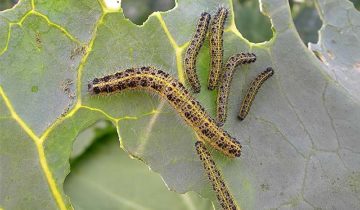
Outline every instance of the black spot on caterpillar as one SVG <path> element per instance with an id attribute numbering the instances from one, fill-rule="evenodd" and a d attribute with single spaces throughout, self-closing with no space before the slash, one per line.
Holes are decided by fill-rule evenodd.
<path id="1" fill-rule="evenodd" d="M 185 72 L 187 76 L 190 85 L 195 93 L 199 93 L 201 88 L 200 83 L 198 77 L 196 73 L 196 58 L 204 41 L 206 37 L 207 32 L 209 23 L 211 18 L 210 14 L 203 12 L 201 15 L 197 25 L 195 33 L 185 54 L 184 64 Z"/>
<path id="2" fill-rule="evenodd" d="M 210 65 L 210 70 L 208 84 L 208 88 L 209 90 L 213 90 L 218 85 L 218 81 L 220 76 L 220 71 L 222 70 L 223 48 L 223 36 L 225 20 L 226 20 L 228 13 L 228 9 L 221 6 L 218 10 L 211 23 L 209 34 L 210 40 L 210 58 L 211 60 Z"/>
<path id="3" fill-rule="evenodd" d="M 263 83 L 274 74 L 274 70 L 270 67 L 268 67 L 268 68 L 257 76 L 252 82 L 249 89 L 248 89 L 247 93 L 244 98 L 241 105 L 238 117 L 241 120 L 245 119 L 250 109 L 252 103 L 258 91 Z"/>
<path id="4" fill-rule="evenodd" d="M 229 157 L 239 157 L 241 153 L 241 146 L 238 141 L 221 128 L 217 126 L 215 122 L 207 113 L 197 100 L 193 98 L 183 84 L 179 82 L 164 71 L 156 69 L 152 67 L 141 67 L 139 68 L 131 68 L 124 71 L 120 72 L 100 78 L 96 78 L 88 84 L 88 90 L 90 94 L 96 94 L 117 92 L 132 89 L 142 89 L 157 93 L 163 98 L 167 100 L 176 110 L 189 126 L 193 128 L 198 136 L 213 147 Z"/>
<path id="5" fill-rule="evenodd" d="M 221 76 L 220 85 L 218 89 L 217 104 L 217 108 L 216 119 L 218 126 L 222 126 L 225 123 L 227 115 L 227 109 L 228 99 L 230 88 L 231 83 L 233 76 L 234 71 L 237 66 L 241 64 L 248 64 L 256 61 L 256 55 L 253 53 L 239 53 L 230 57 L 227 62 L 224 68 L 224 70 Z"/>
<path id="6" fill-rule="evenodd" d="M 219 203 L 224 210 L 236 210 L 238 209 L 232 195 L 231 195 L 225 182 L 224 181 L 220 172 L 217 168 L 215 163 L 211 155 L 204 145 L 201 141 L 197 141 L 195 144 L 196 150 L 202 163 L 208 177 L 209 181 L 210 181 Z"/>

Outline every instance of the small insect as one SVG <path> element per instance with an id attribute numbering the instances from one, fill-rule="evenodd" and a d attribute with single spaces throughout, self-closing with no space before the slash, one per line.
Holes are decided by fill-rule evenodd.
<path id="1" fill-rule="evenodd" d="M 239 53 L 234 55 L 229 58 L 226 64 L 220 81 L 220 85 L 218 89 L 217 104 L 217 111 L 216 116 L 217 126 L 221 126 L 225 123 L 227 115 L 227 107 L 229 94 L 230 90 L 230 86 L 233 76 L 234 71 L 237 66 L 241 64 L 248 64 L 256 61 L 256 55 L 253 53 Z"/>
<path id="2" fill-rule="evenodd" d="M 218 8 L 217 12 L 211 23 L 209 34 L 210 40 L 210 58 L 211 60 L 210 65 L 210 70 L 208 82 L 208 88 L 209 90 L 213 90 L 218 85 L 221 69 L 222 71 L 223 57 L 223 36 L 225 20 L 226 20 L 228 13 L 228 9 L 224 7 L 219 7 L 221 8 Z"/>
<path id="3" fill-rule="evenodd" d="M 207 113 L 197 100 L 193 98 L 183 84 L 179 82 L 164 71 L 155 69 L 154 67 L 140 67 L 138 68 L 131 68 L 124 71 L 102 77 L 103 78 L 96 78 L 88 84 L 88 90 L 90 94 L 96 94 L 118 92 L 126 90 L 137 89 L 147 90 L 156 93 L 169 102 L 171 106 L 175 109 L 189 126 L 191 126 L 198 136 L 213 147 L 223 153 L 227 156 L 232 158 L 241 156 L 241 144 L 234 138 L 221 128 L 217 126 L 215 122 Z"/>
<path id="4" fill-rule="evenodd" d="M 239 209 L 236 204 L 234 199 L 224 181 L 220 172 L 217 168 L 215 163 L 211 155 L 204 145 L 201 141 L 197 141 L 195 144 L 196 150 L 199 157 L 207 174 L 209 180 L 216 194 L 219 203 L 224 210 L 235 210 Z"/>
<path id="5" fill-rule="evenodd" d="M 196 73 L 196 59 L 199 52 L 203 44 L 206 37 L 207 32 L 209 23 L 211 18 L 210 14 L 203 12 L 201 15 L 197 25 L 195 33 L 185 54 L 184 64 L 185 70 L 189 83 L 191 86 L 194 93 L 199 93 L 201 88 L 200 83 L 198 77 Z"/>
<path id="6" fill-rule="evenodd" d="M 238 117 L 240 120 L 244 120 L 248 113 L 250 109 L 252 103 L 258 91 L 263 83 L 274 74 L 274 70 L 270 67 L 268 67 L 268 68 L 257 76 L 252 82 L 249 89 L 248 89 L 247 93 L 242 102 L 239 113 Z"/>
<path id="7" fill-rule="evenodd" d="M 36 32 L 35 37 L 36 47 L 38 48 L 42 48 L 42 43 L 41 36 L 39 32 Z"/>
<path id="8" fill-rule="evenodd" d="M 87 47 L 85 46 L 80 46 L 76 48 L 71 51 L 70 59 L 73 60 L 74 60 L 76 56 L 83 55 L 85 55 L 87 51 Z"/>

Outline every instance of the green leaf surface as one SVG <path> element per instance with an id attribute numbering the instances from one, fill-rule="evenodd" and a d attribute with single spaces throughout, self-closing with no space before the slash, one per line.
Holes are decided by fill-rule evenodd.
<path id="1" fill-rule="evenodd" d="M 109 120 L 116 126 L 122 148 L 161 175 L 168 188 L 179 193 L 195 191 L 217 203 L 194 149 L 195 136 L 193 130 L 185 124 L 168 104 L 152 94 L 141 92 L 128 92 L 110 96 L 92 97 L 87 93 L 87 82 L 94 78 L 133 66 L 152 65 L 161 68 L 185 82 L 182 59 L 198 18 L 202 11 L 214 12 L 220 3 L 231 10 L 224 35 L 224 60 L 236 52 L 247 51 L 254 52 L 258 58 L 256 63 L 240 68 L 234 75 L 229 104 L 229 116 L 224 128 L 243 143 L 243 152 L 240 158 L 230 160 L 217 152 L 211 151 L 241 209 L 312 209 L 316 208 L 353 209 L 360 205 L 360 141 L 360 106 L 358 94 L 358 83 L 354 83 L 358 77 L 359 48 L 353 47 L 358 44 L 358 12 L 345 0 L 317 1 L 325 29 L 329 26 L 333 32 L 322 31 L 338 44 L 335 49 L 323 44 L 318 52 L 330 50 L 337 59 L 320 61 L 301 41 L 292 20 L 288 2 L 284 0 L 260 0 L 261 11 L 270 18 L 275 36 L 268 42 L 254 44 L 244 39 L 235 26 L 232 1 L 180 0 L 172 11 L 153 13 L 142 26 L 137 26 L 125 18 L 122 12 L 110 12 L 101 1 L 81 0 L 77 1 L 23 0 L 13 9 L 0 13 L 0 132 L 0 209 L 72 209 L 70 199 L 64 194 L 63 183 L 69 171 L 69 161 L 74 141 L 81 131 L 100 120 Z M 251 80 L 268 66 L 275 68 L 275 75 L 264 84 L 256 99 L 248 117 L 241 123 L 236 118 L 240 103 Z M 200 52 L 197 65 L 203 89 L 200 94 L 195 96 L 210 113 L 214 115 L 216 93 L 205 90 L 209 66 L 208 47 L 206 43 Z M 106 195 L 98 198 L 105 202 Z M 344 68 L 350 75 L 341 73 Z M 323 38 L 320 43 L 328 43 Z"/>

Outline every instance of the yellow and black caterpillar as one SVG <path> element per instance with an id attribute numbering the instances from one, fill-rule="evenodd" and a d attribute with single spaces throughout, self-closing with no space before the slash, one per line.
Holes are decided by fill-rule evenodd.
<path id="1" fill-rule="evenodd" d="M 209 23 L 211 18 L 210 14 L 203 12 L 201 15 L 197 25 L 195 33 L 185 54 L 184 63 L 185 72 L 189 83 L 191 86 L 194 93 L 199 93 L 201 88 L 199 80 L 196 72 L 196 59 L 199 52 L 203 44 L 206 37 L 207 32 Z"/>
<path id="2" fill-rule="evenodd" d="M 208 177 L 216 194 L 219 203 L 224 210 L 237 210 L 238 208 L 233 197 L 232 196 L 225 182 L 222 177 L 222 176 L 215 163 L 211 155 L 208 151 L 205 146 L 201 141 L 197 141 L 195 144 L 196 150 L 202 163 Z"/>
<path id="3" fill-rule="evenodd" d="M 215 89 L 218 85 L 222 68 L 223 60 L 223 37 L 224 27 L 225 21 L 229 12 L 227 8 L 223 7 L 220 7 L 211 22 L 209 34 L 210 44 L 210 60 L 211 58 L 210 66 L 210 70 L 208 84 L 208 89 L 211 90 Z"/>
<path id="4" fill-rule="evenodd" d="M 221 128 L 217 126 L 215 122 L 207 113 L 197 100 L 193 98 L 186 88 L 182 84 L 165 72 L 151 67 L 140 67 L 138 68 L 131 68 L 124 71 L 102 77 L 103 78 L 96 78 L 88 84 L 88 90 L 90 94 L 96 94 L 117 92 L 134 89 L 141 89 L 150 91 L 156 93 L 169 102 L 172 107 L 177 111 L 187 124 L 193 128 L 198 136 L 213 147 L 231 158 L 239 157 L 241 153 L 241 144 L 234 138 Z"/>
<path id="5" fill-rule="evenodd" d="M 264 82 L 274 74 L 274 70 L 270 67 L 268 67 L 268 68 L 257 76 L 252 82 L 242 102 L 239 113 L 238 117 L 240 120 L 244 120 L 248 113 L 250 109 L 252 103 L 258 91 Z"/>

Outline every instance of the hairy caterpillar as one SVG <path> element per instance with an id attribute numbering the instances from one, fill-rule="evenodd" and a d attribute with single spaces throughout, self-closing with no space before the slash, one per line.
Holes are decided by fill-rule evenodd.
<path id="1" fill-rule="evenodd" d="M 248 64 L 256 61 L 256 55 L 253 53 L 239 53 L 234 55 L 229 58 L 226 64 L 220 80 L 220 85 L 218 89 L 217 104 L 217 108 L 216 119 L 218 126 L 222 126 L 225 122 L 227 115 L 227 106 L 230 87 L 234 71 L 237 66 L 241 64 Z"/>
<path id="2" fill-rule="evenodd" d="M 213 90 L 218 84 L 223 61 L 222 62 L 223 54 L 223 36 L 225 20 L 226 20 L 228 13 L 228 9 L 224 7 L 220 7 L 211 23 L 209 34 L 210 38 L 210 56 L 211 60 L 210 65 L 210 70 L 208 82 L 208 88 L 209 90 Z"/>
<path id="3" fill-rule="evenodd" d="M 116 92 L 122 91 L 128 89 L 142 89 L 154 92 L 158 94 L 169 102 L 172 107 L 174 107 L 187 124 L 192 127 L 200 138 L 208 143 L 213 147 L 229 157 L 239 157 L 241 153 L 241 146 L 239 142 L 225 131 L 216 125 L 215 121 L 209 116 L 199 102 L 193 98 L 183 84 L 182 84 L 168 74 L 161 70 L 158 70 L 152 67 L 141 67 L 139 68 L 131 68 L 124 71 L 115 73 L 115 74 L 93 79 L 88 85 L 88 90 L 90 94 L 96 94 Z"/>
<path id="4" fill-rule="evenodd" d="M 249 89 L 248 89 L 247 93 L 242 102 L 239 113 L 238 118 L 241 120 L 245 119 L 250 109 L 252 103 L 258 91 L 263 83 L 274 74 L 274 70 L 270 67 L 268 67 L 268 68 L 257 76 L 252 82 Z"/>
<path id="5" fill-rule="evenodd" d="M 205 146 L 201 141 L 197 141 L 195 144 L 196 150 L 202 163 L 204 168 L 215 192 L 219 203 L 224 210 L 236 210 L 238 209 L 235 202 L 226 185 L 219 170 L 218 170 L 214 161 L 211 155 L 208 151 Z"/>
<path id="6" fill-rule="evenodd" d="M 187 76 L 189 83 L 193 89 L 194 93 L 199 93 L 201 88 L 200 83 L 198 77 L 196 73 L 196 58 L 201 48 L 206 37 L 207 32 L 209 23 L 211 18 L 210 14 L 203 12 L 201 15 L 197 25 L 195 33 L 185 54 L 184 64 L 185 72 Z"/>

